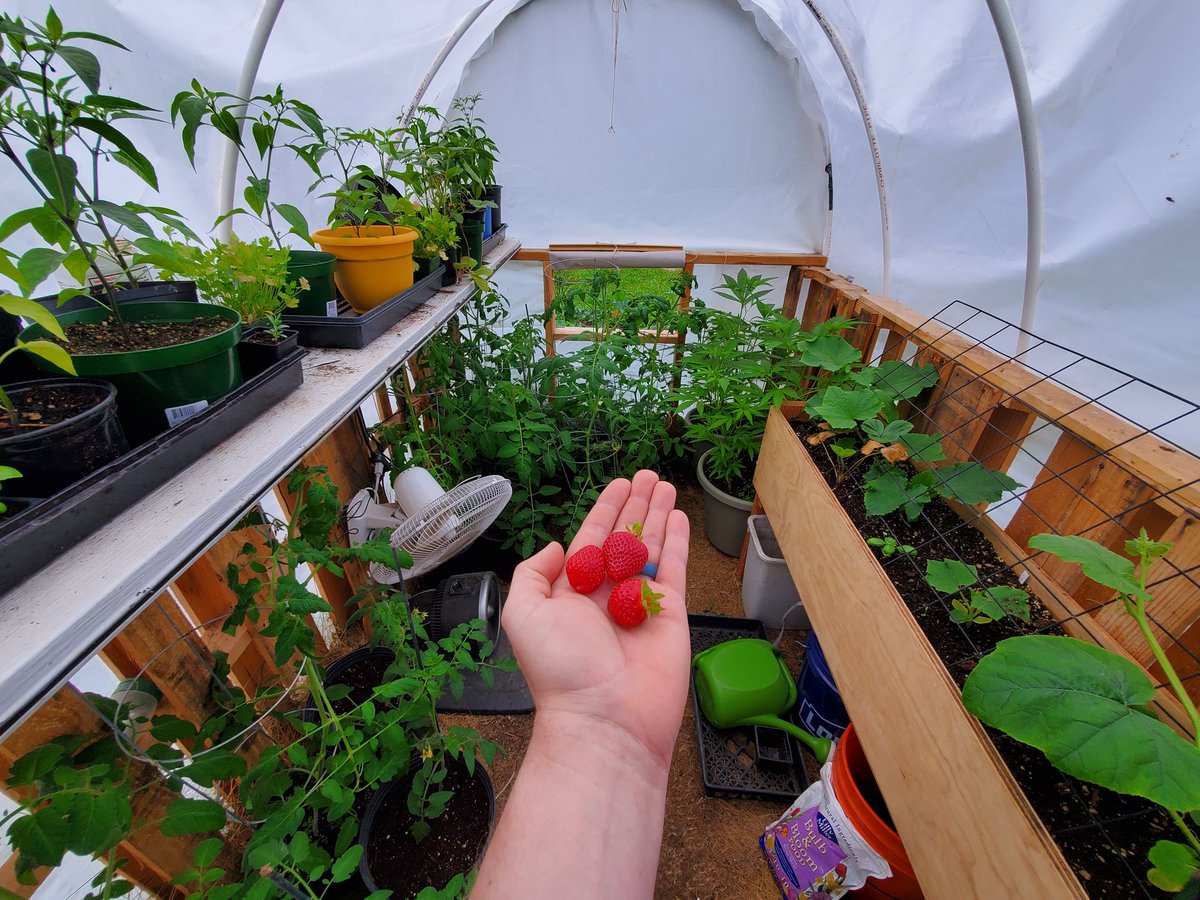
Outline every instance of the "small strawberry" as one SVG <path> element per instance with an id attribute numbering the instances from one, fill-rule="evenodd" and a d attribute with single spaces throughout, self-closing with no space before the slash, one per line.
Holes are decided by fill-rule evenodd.
<path id="1" fill-rule="evenodd" d="M 611 593 L 608 602 L 608 611 L 613 620 L 622 628 L 632 628 L 645 621 L 648 615 L 652 616 L 660 613 L 663 607 L 658 602 L 664 595 L 653 592 L 648 582 L 637 578 L 629 578 L 618 584 Z"/>
<path id="2" fill-rule="evenodd" d="M 631 578 L 641 573 L 648 560 L 648 549 L 641 539 L 642 528 L 639 522 L 627 526 L 625 531 L 611 533 L 605 540 L 603 546 L 605 565 L 608 577 L 616 583 Z"/>
<path id="3" fill-rule="evenodd" d="M 567 560 L 566 565 L 567 578 L 572 588 L 581 593 L 591 593 L 600 587 L 605 577 L 605 558 L 601 547 L 589 545 L 580 549 Z"/>

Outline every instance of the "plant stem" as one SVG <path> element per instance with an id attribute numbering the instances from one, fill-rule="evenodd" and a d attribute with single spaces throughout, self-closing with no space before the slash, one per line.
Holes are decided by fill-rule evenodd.
<path id="1" fill-rule="evenodd" d="M 1168 814 L 1183 834 L 1188 842 L 1196 853 L 1200 856 L 1200 841 L 1192 831 L 1182 816 L 1177 812 L 1173 810 L 1167 809 Z"/>

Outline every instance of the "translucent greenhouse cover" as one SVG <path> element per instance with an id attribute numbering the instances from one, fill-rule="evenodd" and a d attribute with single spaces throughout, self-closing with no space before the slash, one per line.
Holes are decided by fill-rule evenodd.
<path id="1" fill-rule="evenodd" d="M 1026 259 L 1025 178 L 1013 91 L 985 0 L 926 3 L 862 0 L 494 0 L 465 31 L 432 79 L 424 101 L 443 109 L 459 94 L 482 92 L 479 110 L 502 151 L 497 169 L 510 233 L 528 246 L 589 241 L 681 244 L 692 250 L 828 251 L 831 268 L 878 292 L 884 285 L 877 171 L 849 79 L 814 10 L 839 38 L 861 84 L 875 132 L 890 205 L 891 296 L 929 314 L 958 298 L 1015 323 L 1021 315 Z M 1200 110 L 1194 96 L 1200 70 L 1200 4 L 1170 0 L 1010 0 L 1026 64 L 1043 156 L 1045 230 L 1035 332 L 1186 396 L 1196 398 L 1198 323 L 1194 293 L 1200 271 Z M 434 59 L 480 1 L 285 0 L 276 19 L 254 85 L 261 92 L 283 82 L 288 94 L 313 104 L 329 124 L 387 125 L 408 106 Z M 62 0 L 55 6 L 68 27 L 103 32 L 127 44 L 132 53 L 100 48 L 105 89 L 162 108 L 195 77 L 209 88 L 234 91 L 263 4 L 235 0 Z M 194 174 L 169 126 L 145 124 L 131 131 L 157 167 L 162 190 L 158 198 L 118 170 L 108 194 L 164 203 L 204 226 L 217 215 L 221 138 L 202 133 Z M 300 198 L 311 179 L 293 164 L 275 172 L 273 188 L 323 223 L 329 201 Z M 8 173 L 0 187 L 0 211 L 18 209 L 29 197 Z M 44 3 L 8 0 L 7 10 L 40 19 Z M 1195 448 L 1200 434 L 1172 434 Z M 1108 387 L 1084 383 L 1080 388 L 1095 395 Z"/>

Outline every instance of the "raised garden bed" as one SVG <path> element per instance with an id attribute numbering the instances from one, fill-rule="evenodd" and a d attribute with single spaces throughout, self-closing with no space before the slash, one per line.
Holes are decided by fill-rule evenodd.
<path id="1" fill-rule="evenodd" d="M 836 496 L 792 425 L 778 409 L 770 418 L 754 482 L 872 765 L 894 821 L 928 897 L 1161 897 L 1145 883 L 1146 848 L 1157 836 L 1158 820 L 1139 802 L 1070 779 L 1047 765 L 1041 753 L 1000 737 L 1001 750 L 960 701 L 961 684 L 978 658 L 998 640 L 1016 632 L 1008 621 L 975 627 L 963 644 L 964 630 L 949 624 L 947 603 L 923 584 L 923 558 L 882 560 L 864 543 L 864 536 L 890 536 L 917 547 L 932 537 L 905 530 L 905 519 L 855 517 L 854 488 L 843 484 Z M 1066 632 L 1147 665 L 1146 652 L 1105 593 L 1058 560 L 1031 560 L 1025 542 L 1036 533 L 1083 534 L 1114 548 L 1140 526 L 1175 544 L 1186 570 L 1194 515 L 1186 472 L 1189 455 L 1024 369 L 953 332 L 831 276 L 810 295 L 806 323 L 840 313 L 861 320 L 854 342 L 868 355 L 881 342 L 887 358 L 900 358 L 914 342 L 917 359 L 936 363 L 942 377 L 938 389 L 915 402 L 907 418 L 927 417 L 920 429 L 947 434 L 946 451 L 954 459 L 976 459 L 1002 470 L 1010 467 L 1037 416 L 1056 419 L 1063 433 L 1005 528 L 972 507 L 929 507 L 938 547 L 925 555 L 943 556 L 963 538 L 991 559 L 979 558 L 982 577 L 1012 574 L 1040 601 L 1029 630 Z M 1181 636 L 1197 616 L 1195 583 L 1182 577 L 1161 590 L 1160 623 L 1168 636 Z M 1186 721 L 1174 697 L 1160 689 L 1155 710 L 1168 724 Z M 1116 841 L 1104 842 L 1106 824 Z M 1016 778 L 1032 792 L 1027 800 Z M 1036 771 L 1048 779 L 1039 788 Z"/>

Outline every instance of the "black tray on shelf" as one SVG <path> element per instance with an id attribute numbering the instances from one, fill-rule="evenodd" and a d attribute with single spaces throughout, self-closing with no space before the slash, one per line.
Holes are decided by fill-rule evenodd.
<path id="1" fill-rule="evenodd" d="M 167 481 L 176 476 L 192 462 L 253 421 L 296 389 L 303 381 L 302 361 L 307 352 L 299 347 L 278 362 L 244 381 L 242 385 L 179 425 L 141 445 L 51 497 L 0 522 L 0 594 L 5 593 Z"/>
<path id="2" fill-rule="evenodd" d="M 753 727 L 716 729 L 704 718 L 696 695 L 694 669 L 690 693 L 695 718 L 700 752 L 703 783 L 708 794 L 793 801 L 819 776 L 819 767 L 815 758 L 790 735 L 786 736 L 792 750 L 793 765 L 789 767 L 777 764 L 766 766 L 757 763 Z M 692 655 L 724 641 L 739 638 L 766 638 L 766 631 L 759 620 L 707 615 L 688 614 Z M 794 722 L 794 714 L 784 717 Z"/>
<path id="3" fill-rule="evenodd" d="M 485 259 L 505 238 L 507 227 L 506 223 L 502 223 L 499 227 L 495 229 L 491 235 L 483 241 L 482 247 L 483 251 L 483 255 Z"/>
<path id="4" fill-rule="evenodd" d="M 441 287 L 442 269 L 437 271 L 417 282 L 411 287 L 366 313 L 356 315 L 344 299 L 338 298 L 338 316 L 283 315 L 282 319 L 285 324 L 299 332 L 299 342 L 302 346 L 353 349 L 361 349 L 376 339 L 433 296 Z"/>

